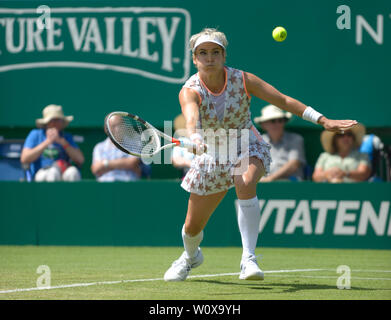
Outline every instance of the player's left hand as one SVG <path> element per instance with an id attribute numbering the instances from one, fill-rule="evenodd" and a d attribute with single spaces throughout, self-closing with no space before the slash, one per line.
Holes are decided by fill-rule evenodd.
<path id="1" fill-rule="evenodd" d="M 327 118 L 323 116 L 319 121 L 319 123 L 326 129 L 324 130 L 333 131 L 342 131 L 348 130 L 357 124 L 357 120 L 332 120 Z"/>

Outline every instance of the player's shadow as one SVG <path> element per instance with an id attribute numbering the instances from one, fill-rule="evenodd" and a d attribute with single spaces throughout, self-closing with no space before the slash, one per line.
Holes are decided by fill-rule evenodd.
<path id="1" fill-rule="evenodd" d="M 255 282 L 251 283 L 248 281 L 244 281 L 243 283 L 222 281 L 216 280 L 208 280 L 198 279 L 193 281 L 203 283 L 225 285 L 242 286 L 246 286 L 250 289 L 255 290 L 270 290 L 278 288 L 276 287 L 285 288 L 283 291 L 285 293 L 290 293 L 308 290 L 327 290 L 338 289 L 336 284 L 334 285 L 317 284 L 299 283 L 291 283 L 269 282 Z M 385 289 L 363 288 L 355 286 L 351 286 L 349 290 L 358 291 L 362 290 L 366 291 L 383 290 L 388 290 L 390 289 Z"/>

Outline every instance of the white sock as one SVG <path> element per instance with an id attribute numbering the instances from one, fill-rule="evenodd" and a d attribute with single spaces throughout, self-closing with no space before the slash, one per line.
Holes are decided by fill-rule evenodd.
<path id="1" fill-rule="evenodd" d="M 188 258 L 193 258 L 198 255 L 197 254 L 199 249 L 199 246 L 203 238 L 203 230 L 198 234 L 197 235 L 192 237 L 186 234 L 185 232 L 185 228 L 183 225 L 182 232 L 182 236 L 185 250 L 187 254 Z"/>
<path id="2" fill-rule="evenodd" d="M 238 223 L 242 241 L 243 251 L 243 257 L 251 255 L 255 255 L 255 250 L 257 242 L 259 230 L 260 218 L 260 208 L 258 198 L 254 196 L 254 198 L 246 200 L 238 199 Z"/>

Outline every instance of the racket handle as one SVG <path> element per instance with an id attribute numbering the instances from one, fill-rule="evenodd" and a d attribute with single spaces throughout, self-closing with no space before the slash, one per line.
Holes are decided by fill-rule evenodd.
<path id="1" fill-rule="evenodd" d="M 180 144 L 178 145 L 180 146 L 187 149 L 191 152 L 195 154 L 197 154 L 197 144 L 193 143 L 190 139 L 182 137 L 183 138 L 179 138 L 178 140 Z M 202 146 L 202 150 L 199 150 L 200 153 L 204 153 L 207 151 L 207 147 L 204 143 Z"/>
<path id="2" fill-rule="evenodd" d="M 190 139 L 183 137 L 178 139 L 180 147 L 181 147 L 191 150 L 195 148 L 196 148 L 196 144 L 191 141 Z"/>

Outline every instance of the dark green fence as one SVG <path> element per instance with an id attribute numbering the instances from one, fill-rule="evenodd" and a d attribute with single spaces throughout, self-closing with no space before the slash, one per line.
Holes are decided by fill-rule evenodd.
<path id="1" fill-rule="evenodd" d="M 131 183 L 103 183 L 91 182 L 69 183 L 26 183 L 0 182 L 0 244 L 35 245 L 86 245 L 129 246 L 182 246 L 182 240 L 180 231 L 185 219 L 188 195 L 179 185 L 179 181 L 144 181 Z M 390 203 L 391 185 L 387 183 L 377 183 L 341 184 L 337 185 L 308 183 L 279 183 L 259 184 L 258 191 L 261 207 L 261 216 L 259 246 L 333 248 L 358 248 L 391 249 L 391 218 Z M 203 246 L 241 246 L 240 237 L 237 225 L 235 203 L 236 198 L 234 190 L 230 190 L 226 197 L 211 218 L 205 230 Z"/>

